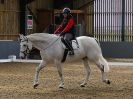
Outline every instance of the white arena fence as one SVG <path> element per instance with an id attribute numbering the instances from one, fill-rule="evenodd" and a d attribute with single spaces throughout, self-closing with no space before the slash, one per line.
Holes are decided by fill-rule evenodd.
<path id="1" fill-rule="evenodd" d="M 4 63 L 13 62 L 26 63 L 39 63 L 43 60 L 39 60 L 27 59 L 16 59 L 16 56 L 14 55 L 12 55 L 8 57 L 10 59 L 0 59 L 0 63 Z M 110 66 L 133 66 L 133 62 L 108 62 Z"/>
<path id="2" fill-rule="evenodd" d="M 36 60 L 24 59 L 16 59 L 16 56 L 15 55 L 11 55 L 7 58 L 9 59 L 0 59 L 0 63 L 15 62 L 19 62 L 26 63 L 39 63 L 43 60 Z"/>
<path id="3" fill-rule="evenodd" d="M 0 63 L 3 63 L 14 62 L 27 63 L 39 63 L 43 60 L 33 60 L 23 59 L 25 60 L 19 59 L 14 59 L 16 60 L 8 59 L 0 59 Z"/>

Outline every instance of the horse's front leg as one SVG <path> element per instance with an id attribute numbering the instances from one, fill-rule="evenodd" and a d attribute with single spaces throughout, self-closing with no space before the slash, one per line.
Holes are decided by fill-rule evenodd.
<path id="1" fill-rule="evenodd" d="M 39 76 L 40 70 L 44 68 L 46 66 L 46 62 L 42 61 L 36 69 L 35 77 L 34 82 L 34 87 L 33 85 L 34 89 L 36 89 L 39 84 Z"/>
<path id="2" fill-rule="evenodd" d="M 60 88 L 64 88 L 64 77 L 63 73 L 62 66 L 61 62 L 57 61 L 55 61 L 55 64 L 57 68 L 59 76 L 61 81 L 59 87 Z"/>

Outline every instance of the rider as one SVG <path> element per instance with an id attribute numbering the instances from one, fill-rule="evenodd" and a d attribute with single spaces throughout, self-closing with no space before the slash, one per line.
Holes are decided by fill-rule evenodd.
<path id="1" fill-rule="evenodd" d="M 70 56 L 71 55 L 74 55 L 74 53 L 71 41 L 72 40 L 75 38 L 74 29 L 74 24 L 75 24 L 72 14 L 71 16 L 71 12 L 70 8 L 67 8 L 67 7 L 63 9 L 63 14 L 64 18 L 61 24 L 54 33 L 55 34 L 59 34 L 62 38 L 63 43 L 65 44 L 69 51 Z"/>

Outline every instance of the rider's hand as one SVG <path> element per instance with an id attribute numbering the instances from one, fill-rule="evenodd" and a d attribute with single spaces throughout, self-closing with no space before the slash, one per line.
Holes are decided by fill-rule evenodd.
<path id="1" fill-rule="evenodd" d="M 62 32 L 61 31 L 60 36 L 63 36 L 65 34 Z"/>
<path id="2" fill-rule="evenodd" d="M 59 34 L 55 34 L 53 35 L 59 36 Z"/>

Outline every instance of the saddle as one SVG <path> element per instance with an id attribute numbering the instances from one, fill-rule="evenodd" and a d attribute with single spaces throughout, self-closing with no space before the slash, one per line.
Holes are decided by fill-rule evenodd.
<path id="1" fill-rule="evenodd" d="M 71 42 L 73 49 L 73 50 L 77 50 L 79 48 L 79 44 L 78 44 L 77 40 L 72 40 Z M 63 42 L 62 43 L 62 47 L 65 49 L 67 49 L 67 48 Z"/>
<path id="2" fill-rule="evenodd" d="M 64 39 L 61 39 L 63 48 L 64 48 L 64 52 L 63 59 L 60 61 L 63 62 L 66 60 L 67 55 L 71 56 L 68 54 L 69 51 L 66 45 L 65 46 L 66 41 L 65 43 Z M 73 51 L 79 49 L 79 45 L 77 39 L 73 39 L 75 40 L 71 40 L 71 44 L 72 44 Z"/>

